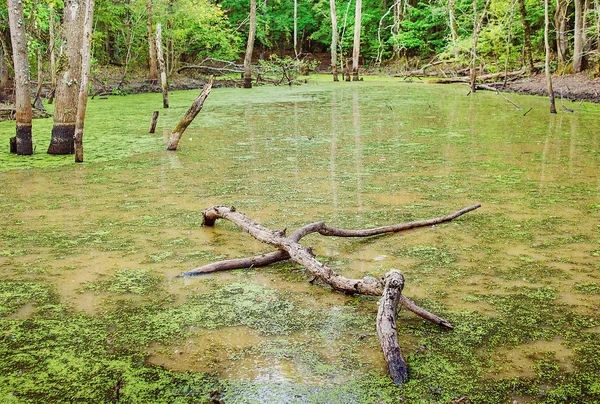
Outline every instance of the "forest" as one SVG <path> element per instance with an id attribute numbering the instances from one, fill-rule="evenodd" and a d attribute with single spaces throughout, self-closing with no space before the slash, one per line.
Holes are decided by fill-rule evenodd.
<path id="1" fill-rule="evenodd" d="M 478 66 L 485 72 L 526 69 L 541 70 L 544 56 L 544 4 L 534 0 L 397 0 L 365 0 L 358 3 L 362 11 L 360 26 L 360 64 L 362 69 L 385 67 L 407 70 L 417 69 L 429 63 L 444 61 L 450 63 L 455 71 L 468 66 L 475 50 Z M 154 24 L 162 24 L 166 67 L 169 75 L 184 65 L 198 63 L 208 58 L 226 61 L 241 61 L 249 31 L 250 0 L 118 0 L 97 0 L 94 14 L 92 52 L 92 67 L 117 66 L 129 71 L 152 70 L 151 79 L 157 79 L 155 56 L 152 43 Z M 332 10 L 337 14 L 336 51 L 342 70 L 344 61 L 352 56 L 357 1 L 335 1 L 332 8 L 329 1 L 277 0 L 263 0 L 256 5 L 256 29 L 255 60 L 268 59 L 270 55 L 291 56 L 309 60 L 320 59 L 320 70 L 330 70 L 328 54 L 332 44 Z M 555 74 L 574 73 L 586 70 L 597 73 L 599 62 L 600 4 L 595 0 L 561 0 L 550 2 L 551 69 Z M 45 80 L 50 80 L 51 72 L 50 60 L 61 51 L 61 25 L 64 3 L 59 0 L 23 0 L 31 72 L 42 69 Z M 7 2 L 0 4 L 0 38 L 2 42 L 2 84 L 6 85 L 8 78 L 13 74 L 7 8 Z"/>

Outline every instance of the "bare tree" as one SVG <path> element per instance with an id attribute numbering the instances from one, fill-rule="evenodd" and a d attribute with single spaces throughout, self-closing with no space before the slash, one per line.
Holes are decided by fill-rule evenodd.
<path id="1" fill-rule="evenodd" d="M 83 30 L 82 47 L 81 51 L 82 63 L 81 82 L 78 97 L 77 115 L 74 139 L 75 157 L 75 162 L 83 162 L 83 146 L 82 142 L 85 116 L 86 112 L 90 66 L 92 31 L 94 4 L 94 0 L 85 0 L 85 16 Z"/>
<path id="2" fill-rule="evenodd" d="M 49 97 L 48 103 L 52 104 L 54 95 L 56 84 L 56 61 L 55 42 L 56 42 L 54 26 L 55 22 L 55 17 L 54 8 L 52 4 L 50 5 L 49 28 L 49 45 L 50 63 L 51 85 L 51 92 L 53 96 Z"/>
<path id="3" fill-rule="evenodd" d="M 558 62 L 559 66 L 563 68 L 568 58 L 569 43 L 568 36 L 568 10 L 571 0 L 556 0 L 556 5 L 555 9 L 554 20 L 556 31 L 556 43 Z"/>
<path id="4" fill-rule="evenodd" d="M 477 18 L 477 0 L 473 0 L 473 25 L 474 23 L 473 31 L 472 54 L 471 62 L 470 67 L 470 80 L 471 92 L 476 93 L 476 87 L 475 83 L 476 79 L 476 71 L 477 49 L 478 38 L 490 3 L 490 0 L 486 0 L 486 2 L 479 18 Z"/>
<path id="5" fill-rule="evenodd" d="M 353 81 L 359 81 L 358 67 L 359 68 L 360 42 L 361 25 L 362 9 L 362 0 L 356 0 L 355 7 L 355 20 L 354 33 L 353 54 L 352 65 Z"/>
<path id="6" fill-rule="evenodd" d="M 155 40 L 155 36 L 153 31 L 152 10 L 152 0 L 147 0 L 147 7 L 146 5 L 147 17 L 148 43 L 149 47 L 149 79 L 152 83 L 156 83 L 158 79 L 157 60 L 157 50 Z"/>
<path id="7" fill-rule="evenodd" d="M 81 81 L 81 52 L 83 36 L 84 11 L 83 0 L 66 0 L 65 2 L 62 34 L 64 51 L 59 61 L 58 72 L 58 80 L 56 90 L 56 102 L 51 142 L 48 150 L 48 154 L 74 154 L 74 137 L 77 113 L 77 108 L 79 89 L 79 85 Z"/>
<path id="8" fill-rule="evenodd" d="M 294 53 L 297 60 L 298 58 L 299 53 L 298 48 L 298 0 L 294 0 L 293 5 L 294 5 L 293 14 L 293 21 L 294 25 L 293 30 L 293 39 Z"/>
<path id="9" fill-rule="evenodd" d="M 550 53 L 549 30 L 549 0 L 544 0 L 545 16 L 544 32 L 545 52 L 545 73 L 547 82 L 547 86 L 550 104 L 550 113 L 556 114 L 555 100 L 552 85 L 552 78 L 550 70 Z"/>
<path id="10" fill-rule="evenodd" d="M 256 31 L 256 8 L 257 10 L 256 0 L 251 0 L 250 9 L 250 23 L 247 46 L 244 61 L 244 88 L 252 88 L 251 62 Z"/>
<path id="11" fill-rule="evenodd" d="M 28 57 L 27 41 L 23 11 L 23 2 L 20 0 L 8 0 L 8 13 L 13 55 L 15 78 L 15 98 L 16 120 L 16 138 L 14 138 L 14 145 L 11 150 L 20 155 L 29 155 L 33 154 L 32 136 L 32 109 L 30 99 L 30 75 Z"/>
<path id="12" fill-rule="evenodd" d="M 331 54 L 331 63 L 333 78 L 334 81 L 339 81 L 337 69 L 337 51 L 338 37 L 337 16 L 336 11 L 335 0 L 330 0 L 330 10 L 332 29 Z"/>

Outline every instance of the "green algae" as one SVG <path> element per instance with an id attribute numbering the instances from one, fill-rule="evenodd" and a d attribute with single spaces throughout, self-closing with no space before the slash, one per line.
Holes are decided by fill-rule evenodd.
<path id="1" fill-rule="evenodd" d="M 344 87 L 322 82 L 295 88 L 215 89 L 203 112 L 187 131 L 178 154 L 164 152 L 163 136 L 184 112 L 198 92 L 175 92 L 172 111 L 161 111 L 161 136 L 146 135 L 149 116 L 161 97 L 155 94 L 96 100 L 87 135 L 86 164 L 70 167 L 72 157 L 45 156 L 42 145 L 47 139 L 35 132 L 37 148 L 33 159 L 1 155 L 0 254 L 2 317 L 0 396 L 6 402 L 114 402 L 116 383 L 123 402 L 209 402 L 211 390 L 227 402 L 406 402 L 425 403 L 462 401 L 563 403 L 600 401 L 600 346 L 596 297 L 599 242 L 597 187 L 597 105 L 585 111 L 548 118 L 542 99 L 514 96 L 521 105 L 535 107 L 525 118 L 493 93 L 467 97 L 461 88 L 407 85 L 391 80 L 368 83 L 343 83 Z M 272 267 L 214 274 L 202 279 L 172 280 L 179 273 L 219 259 L 255 255 L 270 249 L 258 246 L 232 224 L 219 222 L 215 229 L 201 229 L 201 210 L 213 204 L 233 205 L 272 229 L 293 229 L 321 219 L 336 227 L 365 228 L 440 216 L 480 201 L 484 207 L 450 223 L 407 233 L 355 240 L 306 237 L 319 258 L 346 276 L 380 276 L 392 267 L 401 268 L 407 279 L 405 293 L 423 307 L 452 321 L 455 330 L 441 330 L 401 309 L 398 324 L 401 347 L 409 365 L 410 381 L 403 387 L 394 386 L 386 375 L 374 330 L 376 302 L 373 298 L 341 296 L 311 281 L 299 265 L 282 263 Z M 205 369 L 179 367 L 177 372 L 148 359 L 155 343 L 168 353 L 185 341 L 237 332 L 241 326 L 255 334 L 252 347 L 234 348 L 227 342 L 196 346 L 198 358 L 207 359 Z M 521 355 L 518 367 L 508 355 L 534 345 L 538 351 Z M 0 140 L 12 136 L 12 123 L 0 124 Z M 113 108 L 124 113 L 112 123 L 103 122 Z M 274 363 L 287 367 L 289 373 L 279 373 Z M 265 371 L 258 376 L 245 363 Z M 49 129 L 49 121 L 34 124 Z"/>

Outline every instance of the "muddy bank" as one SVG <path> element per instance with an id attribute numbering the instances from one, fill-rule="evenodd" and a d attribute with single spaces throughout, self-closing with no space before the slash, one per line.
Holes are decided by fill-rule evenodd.
<path id="1" fill-rule="evenodd" d="M 600 78 L 591 78 L 585 73 L 579 74 L 575 74 L 559 76 L 554 76 L 552 80 L 554 93 L 556 97 L 576 101 L 600 102 Z M 521 78 L 509 83 L 501 90 L 514 93 L 545 96 L 548 96 L 546 80 L 544 74 L 537 74 L 532 76 Z"/>

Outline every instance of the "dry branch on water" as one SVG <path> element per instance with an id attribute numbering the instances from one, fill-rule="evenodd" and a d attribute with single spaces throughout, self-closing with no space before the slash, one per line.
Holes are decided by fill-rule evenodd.
<path id="1" fill-rule="evenodd" d="M 338 291 L 351 294 L 356 293 L 374 296 L 382 296 L 377 318 L 377 328 L 379 340 L 393 381 L 400 385 L 407 379 L 407 368 L 399 347 L 396 330 L 396 308 L 399 303 L 412 312 L 431 322 L 452 329 L 451 323 L 444 319 L 419 307 L 409 299 L 401 294 L 404 284 L 404 278 L 398 270 L 392 270 L 384 275 L 383 280 L 368 276 L 361 279 L 349 279 L 339 274 L 316 259 L 311 249 L 300 245 L 299 241 L 308 234 L 317 233 L 325 236 L 348 237 L 366 237 L 403 231 L 419 227 L 429 226 L 450 221 L 481 206 L 476 204 L 446 216 L 425 220 L 361 230 L 353 230 L 331 227 L 322 222 L 316 222 L 300 228 L 288 237 L 284 231 L 268 229 L 238 211 L 233 207 L 215 206 L 203 211 L 203 225 L 213 227 L 217 219 L 225 219 L 232 222 L 260 241 L 279 249 L 274 252 L 253 257 L 222 261 L 207 265 L 182 274 L 181 276 L 192 276 L 226 270 L 264 266 L 290 258 L 305 267 L 309 274 Z"/>

